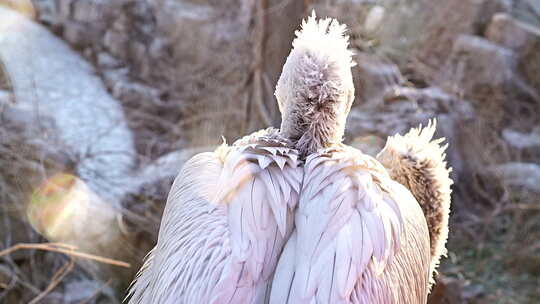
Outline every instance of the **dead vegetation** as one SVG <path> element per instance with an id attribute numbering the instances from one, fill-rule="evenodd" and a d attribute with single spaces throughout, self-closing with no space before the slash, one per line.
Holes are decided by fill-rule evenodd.
<path id="1" fill-rule="evenodd" d="M 75 265 L 75 258 L 91 260 L 120 267 L 131 267 L 128 263 L 98 256 L 77 251 L 77 250 L 74 246 L 57 243 L 46 243 L 40 244 L 32 243 L 28 244 L 22 243 L 17 244 L 0 252 L 0 258 L 9 255 L 18 250 L 39 250 L 60 253 L 62 253 L 69 256 L 69 261 L 60 267 L 51 277 L 50 282 L 44 290 L 40 292 L 37 296 L 30 300 L 29 304 L 33 304 L 38 303 L 54 290 L 60 282 L 62 282 L 63 278 L 73 270 Z M 3 284 L 2 288 L 8 290 L 10 286 Z M 87 302 L 93 298 L 95 294 L 91 295 L 93 296 L 82 302 Z M 101 289 L 97 289 L 96 293 L 100 292 Z"/>

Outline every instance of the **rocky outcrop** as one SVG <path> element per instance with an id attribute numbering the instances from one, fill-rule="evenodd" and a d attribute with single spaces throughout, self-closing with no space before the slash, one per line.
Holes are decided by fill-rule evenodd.
<path id="1" fill-rule="evenodd" d="M 247 132 L 271 125 L 279 125 L 279 116 L 273 96 L 273 88 L 290 47 L 293 34 L 303 15 L 305 4 L 301 1 L 283 2 L 279 0 L 261 1 L 228 0 L 222 1 L 158 0 L 146 1 L 124 0 L 103 1 L 95 0 L 84 1 L 66 0 L 54 2 L 44 0 L 37 3 L 40 19 L 94 63 L 114 96 L 124 103 L 130 127 L 140 130 L 135 136 L 137 152 L 153 159 L 178 148 L 183 140 L 197 145 L 218 143 L 221 135 L 234 138 Z M 221 114 L 219 120 L 214 116 L 217 111 Z M 154 120 L 151 116 L 159 116 L 161 120 Z"/>
<path id="2" fill-rule="evenodd" d="M 536 195 L 540 193 L 540 165 L 533 163 L 511 162 L 490 167 L 489 170 L 500 177 L 505 185 L 517 188 L 517 194 L 520 191 L 528 191 L 536 194 Z"/>
<path id="3" fill-rule="evenodd" d="M 516 73 L 516 60 L 513 52 L 478 36 L 462 35 L 456 38 L 447 63 L 445 65 L 445 69 L 441 69 L 440 73 L 437 77 L 437 83 L 448 91 L 457 90 L 453 93 L 473 102 L 475 108 L 479 110 L 479 114 L 485 116 L 490 115 L 492 120 L 495 124 L 502 123 L 506 105 L 508 110 L 512 110 L 507 100 L 512 99 L 519 76 Z"/>
<path id="4" fill-rule="evenodd" d="M 453 49 L 454 42 L 459 35 L 474 35 L 483 32 L 493 15 L 498 12 L 503 12 L 510 9 L 509 4 L 503 0 L 438 0 L 425 3 L 427 12 L 432 12 L 427 19 L 427 22 L 420 33 L 421 37 L 417 46 L 417 51 L 415 56 L 419 62 L 436 71 L 445 64 Z M 429 72 L 423 76 L 430 77 Z"/>
<path id="5" fill-rule="evenodd" d="M 383 61 L 375 56 L 364 53 L 358 53 L 354 59 L 358 66 L 353 69 L 353 75 L 355 82 L 355 104 L 370 107 L 379 105 L 383 101 L 385 94 L 391 94 L 388 92 L 396 89 L 405 83 L 405 79 L 402 75 L 397 65 L 388 61 Z"/>
<path id="6" fill-rule="evenodd" d="M 525 51 L 533 46 L 539 38 L 539 29 L 529 24 L 520 21 L 512 17 L 511 15 L 503 13 L 499 13 L 494 15 L 486 30 L 485 36 L 489 40 L 509 49 L 520 52 Z"/>
<path id="7" fill-rule="evenodd" d="M 500 45 L 513 50 L 517 54 L 518 67 L 525 79 L 534 91 L 538 101 L 540 94 L 540 51 L 540 28 L 517 20 L 506 14 L 496 14 L 493 18 L 486 32 L 486 38 Z"/>
<path id="8" fill-rule="evenodd" d="M 78 247 L 81 251 L 134 262 L 133 253 L 119 250 L 117 244 L 130 244 L 117 223 L 120 208 L 128 177 L 134 169 L 136 163 L 131 131 L 127 126 L 122 107 L 107 91 L 101 80 L 94 73 L 93 67 L 64 43 L 40 25 L 33 22 L 12 10 L 0 7 L 0 59 L 13 93 L 12 101 L 2 110 L 2 118 L 0 147 L 7 151 L 2 151 L 2 177 L 7 183 L 18 182 L 13 189 L 24 189 L 16 201 L 6 201 L 24 213 L 34 228 L 52 242 L 64 242 Z M 88 271 L 103 279 L 113 273 L 122 274 L 121 270 L 97 263 L 87 263 L 82 259 L 81 264 Z M 11 152 L 19 158 L 14 164 L 10 164 Z M 130 273 L 122 272 L 129 278 Z M 27 166 L 18 169 L 17 165 Z"/>
<path id="9" fill-rule="evenodd" d="M 510 146 L 520 149 L 538 149 L 540 154 L 540 132 L 525 133 L 509 129 L 505 129 L 502 133 L 502 137 L 507 141 Z"/>
<path id="10" fill-rule="evenodd" d="M 135 163 L 132 136 L 127 126 L 123 111 L 119 103 L 109 95 L 99 78 L 95 76 L 92 66 L 71 50 L 61 41 L 45 29 L 13 11 L 0 7 L 0 59 L 10 80 L 15 101 L 13 108 L 23 109 L 30 116 L 26 119 L 38 121 L 43 117 L 51 119 L 54 123 L 54 130 L 49 130 L 49 136 L 55 137 L 71 157 L 77 160 L 76 172 L 93 190 L 104 194 L 104 199 L 114 205 L 121 193 L 119 185 L 123 176 L 133 169 Z"/>

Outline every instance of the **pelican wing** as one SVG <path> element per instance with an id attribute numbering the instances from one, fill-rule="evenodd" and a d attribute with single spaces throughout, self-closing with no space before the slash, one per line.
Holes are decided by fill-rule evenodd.
<path id="1" fill-rule="evenodd" d="M 293 212 L 297 202 L 302 174 L 301 168 L 297 167 L 297 152 L 278 141 L 259 134 L 253 138 L 247 138 L 230 147 L 223 146 L 215 152 L 196 155 L 185 166 L 173 184 L 164 213 L 157 244 L 142 269 L 130 291 L 130 303 L 263 303 L 269 295 L 269 285 L 280 253 L 292 230 Z"/>
<path id="2" fill-rule="evenodd" d="M 448 235 L 448 225 L 451 201 L 451 186 L 453 182 L 450 176 L 452 169 L 447 166 L 445 151 L 449 144 L 442 144 L 445 138 L 433 139 L 436 129 L 436 120 L 432 120 L 424 127 L 413 128 L 403 136 L 397 134 L 389 138 L 383 150 L 377 155 L 377 159 L 387 168 L 392 179 L 400 183 L 410 190 L 419 203 L 426 217 L 431 243 L 431 273 L 435 273 L 441 257 L 446 254 L 446 242 Z M 431 284 L 435 283 L 432 276 Z"/>
<path id="3" fill-rule="evenodd" d="M 417 215 L 422 213 L 411 195 L 403 192 L 399 185 L 391 180 L 382 166 L 373 159 L 351 148 L 338 148 L 311 155 L 306 160 L 303 186 L 295 219 L 295 229 L 285 248 L 278 264 L 273 284 L 270 303 L 404 303 L 397 300 L 398 292 L 393 293 L 388 291 L 390 280 L 384 280 L 385 274 L 391 270 L 394 259 L 400 248 L 405 225 L 402 202 L 396 199 L 405 200 L 405 206 L 409 203 L 416 204 Z M 427 282 L 427 265 L 423 275 L 420 281 Z M 426 233 L 425 221 L 420 216 L 420 222 Z M 420 272 L 422 260 L 420 256 L 417 266 Z M 393 280 L 397 285 L 398 277 Z"/>

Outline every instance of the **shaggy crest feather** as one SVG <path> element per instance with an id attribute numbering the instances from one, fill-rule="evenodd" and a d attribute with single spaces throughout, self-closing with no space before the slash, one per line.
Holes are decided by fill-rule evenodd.
<path id="1" fill-rule="evenodd" d="M 327 148 L 342 141 L 346 118 L 354 97 L 354 88 L 352 80 L 351 67 L 355 64 L 352 60 L 352 52 L 348 48 L 348 36 L 344 35 L 346 26 L 330 18 L 317 20 L 314 12 L 311 17 L 303 21 L 301 28 L 296 34 L 296 38 L 293 42 L 293 48 L 285 64 L 275 92 L 283 119 L 281 129 L 284 135 L 294 141 L 303 156 L 323 148 Z"/>
<path id="2" fill-rule="evenodd" d="M 340 24 L 337 20 L 330 18 L 321 19 L 317 20 L 314 10 L 311 16 L 302 21 L 301 30 L 294 31 L 296 36 L 292 44 L 294 49 L 299 51 L 308 50 L 316 56 L 324 57 L 329 56 L 335 57 L 332 60 L 338 60 L 346 66 L 353 67 L 355 64 L 352 58 L 353 52 L 348 49 L 349 43 L 349 36 L 345 35 L 347 28 L 345 24 Z"/>
<path id="3" fill-rule="evenodd" d="M 452 181 L 449 175 L 451 171 L 447 166 L 445 151 L 449 144 L 441 145 L 445 138 L 433 139 L 436 129 L 436 120 L 431 120 L 424 129 L 421 124 L 418 128 L 412 128 L 405 136 L 397 135 L 388 138 L 385 148 L 377 155 L 377 159 L 387 168 L 392 178 L 407 187 L 418 201 L 424 213 L 427 222 L 430 235 L 431 259 L 431 273 L 435 273 L 442 255 L 446 254 L 446 242 L 448 235 L 448 223 L 451 199 L 451 189 Z"/>

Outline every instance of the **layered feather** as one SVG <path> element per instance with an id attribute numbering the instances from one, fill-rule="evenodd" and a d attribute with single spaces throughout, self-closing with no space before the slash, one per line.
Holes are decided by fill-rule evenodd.
<path id="1" fill-rule="evenodd" d="M 404 193 L 397 183 L 393 182 L 378 162 L 354 149 L 343 146 L 324 150 L 307 157 L 304 169 L 304 182 L 295 219 L 295 229 L 284 250 L 275 275 L 270 303 L 422 303 L 427 296 L 427 255 L 423 259 L 422 252 L 428 252 L 426 225 L 418 206 L 412 195 Z M 395 257 L 400 253 L 407 223 L 413 223 L 418 226 L 419 237 L 397 261 Z M 399 281 L 397 277 L 387 276 L 390 268 L 396 273 L 410 274 L 410 278 Z M 414 215 L 404 208 L 418 211 Z M 409 302 L 401 302 L 400 296 Z M 406 236 L 405 242 L 412 237 Z M 409 256 L 417 255 L 416 259 Z"/>
<path id="2" fill-rule="evenodd" d="M 453 182 L 450 178 L 451 169 L 447 166 L 445 151 L 448 145 L 441 145 L 445 138 L 433 139 L 436 129 L 436 121 L 432 120 L 425 128 L 420 127 L 411 129 L 405 136 L 397 135 L 388 138 L 386 145 L 382 151 L 378 154 L 377 158 L 388 170 L 392 178 L 408 188 L 420 204 L 426 218 L 430 235 L 431 273 L 435 272 L 442 256 L 446 254 L 446 242 L 448 235 L 448 223 L 451 200 L 451 186 Z"/>
<path id="3" fill-rule="evenodd" d="M 173 184 L 164 213 L 157 245 L 148 258 L 129 292 L 130 303 L 264 303 L 269 296 L 271 280 L 279 255 L 293 228 L 293 211 L 297 204 L 303 170 L 298 167 L 298 154 L 286 140 L 280 138 L 276 130 L 269 129 L 242 139 L 230 147 L 225 145 L 212 153 L 203 153 L 194 157 L 186 164 Z"/>

